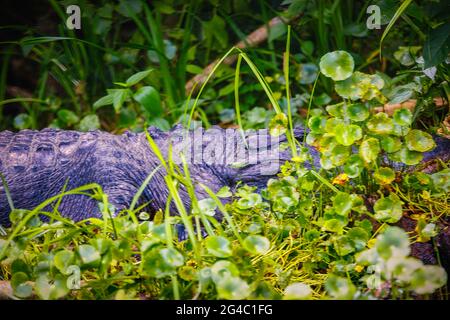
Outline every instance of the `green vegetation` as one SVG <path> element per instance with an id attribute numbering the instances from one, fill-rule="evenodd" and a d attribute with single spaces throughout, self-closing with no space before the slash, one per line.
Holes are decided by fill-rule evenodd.
<path id="1" fill-rule="evenodd" d="M 328 183 L 323 183 L 307 170 L 297 169 L 287 163 L 279 179 L 270 180 L 263 195 L 255 194 L 253 188 L 244 186 L 239 189 L 232 204 L 222 207 L 219 197 L 228 196 L 229 190 L 223 189 L 209 198 L 198 201 L 189 218 L 177 197 L 175 173 L 168 175 L 166 181 L 177 206 L 183 214 L 179 217 L 169 217 L 169 211 L 158 213 L 151 221 L 148 214 L 138 210 L 124 211 L 117 217 L 111 219 L 106 196 L 98 185 L 91 185 L 64 193 L 48 201 L 30 212 L 17 209 L 11 214 L 12 226 L 7 240 L 0 240 L 3 275 L 10 280 L 15 297 L 27 298 L 33 295 L 43 299 L 73 298 L 82 299 L 117 298 L 201 298 L 205 299 L 282 298 L 331 298 L 335 299 L 406 298 L 438 292 L 438 297 L 445 298 L 446 294 L 441 288 L 446 282 L 446 272 L 439 266 L 424 265 L 420 260 L 410 257 L 410 241 L 405 230 L 387 225 L 399 220 L 405 203 L 417 213 L 419 222 L 415 241 L 427 241 L 437 234 L 437 222 L 441 216 L 420 211 L 427 207 L 441 215 L 449 215 L 448 170 L 431 175 L 421 174 L 420 180 L 429 179 L 421 194 L 412 189 L 412 184 L 394 186 L 395 190 L 389 196 L 378 199 L 373 206 L 374 214 L 370 213 L 363 200 L 364 195 L 350 193 L 351 187 L 327 197 Z M 104 210 L 104 220 L 92 218 L 76 223 L 59 216 L 57 206 L 53 212 L 43 212 L 42 208 L 66 195 L 91 191 Z M 81 289 L 69 290 L 67 286 L 76 274 L 71 268 L 75 265 L 81 268 Z M 174 224 L 184 223 L 189 233 L 189 241 L 178 242 Z M 199 227 L 198 221 L 203 221 L 209 236 L 205 238 L 196 236 L 194 230 Z M 219 224 L 212 215 L 217 207 L 224 213 L 226 223 Z M 50 217 L 50 223 L 44 223 L 39 219 L 38 214 Z M 412 182 L 417 177 L 410 175 L 407 180 Z"/>
<path id="2" fill-rule="evenodd" d="M 141 132 L 148 124 L 167 130 L 177 122 L 193 128 L 199 119 L 206 127 L 215 122 L 225 127 L 237 124 L 241 128 L 269 128 L 271 135 L 286 134 L 292 158 L 260 194 L 252 187 L 241 185 L 226 206 L 219 200 L 232 194 L 225 186 L 217 194 L 202 185 L 210 198 L 197 199 L 186 162 L 182 172 L 170 158 L 164 159 L 152 138 L 148 135 L 149 144 L 167 172 L 165 180 L 170 195 L 165 211 L 147 213 L 133 204 L 116 215 L 100 185 L 93 184 L 62 192 L 32 210 L 14 209 L 10 214 L 11 225 L 0 238 L 0 278 L 9 282 L 15 298 L 66 299 L 405 299 L 423 298 L 448 299 L 446 271 L 439 265 L 427 265 L 411 255 L 411 244 L 434 241 L 450 211 L 450 163 L 436 161 L 434 173 L 423 173 L 420 166 L 400 175 L 392 162 L 418 166 L 426 152 L 437 146 L 431 134 L 448 129 L 443 124 L 450 95 L 448 65 L 448 22 L 436 10 L 443 4 L 427 1 L 420 6 L 413 1 L 374 1 L 381 6 L 384 32 L 365 28 L 367 3 L 356 1 L 286 1 L 273 7 L 268 1 L 245 2 L 235 1 L 223 6 L 217 1 L 176 1 L 148 3 L 136 0 L 95 5 L 95 18 L 83 20 L 82 36 L 59 25 L 57 37 L 38 34 L 31 30 L 22 39 L 2 43 L 2 71 L 0 75 L 0 124 L 2 129 L 35 129 L 47 126 L 85 131 L 100 128 L 116 132 L 128 129 Z M 37 62 L 40 72 L 30 97 L 7 97 L 6 73 L 16 55 Z M 61 216 L 57 205 L 64 196 L 83 193 L 97 200 L 104 217 L 75 222 Z M 291 25 L 280 24 L 270 30 L 266 44 L 258 48 L 237 48 L 232 45 L 275 16 L 283 16 Z M 216 58 L 219 62 L 203 82 L 186 93 L 185 83 Z M 319 150 L 321 169 L 309 169 L 304 164 L 312 160 L 303 142 Z M 184 184 L 191 198 L 192 210 L 188 213 L 177 191 Z M 302 123 L 310 130 L 299 142 L 294 138 L 293 127 Z M 65 2 L 49 1 L 53 10 L 63 22 Z M 413 219 L 415 230 L 402 229 L 401 218 Z M 181 223 L 187 231 L 187 240 L 179 241 L 177 231 Z M 228 57 L 236 57 L 236 65 L 226 64 Z M 215 212 L 221 212 L 224 221 L 216 221 Z M 52 212 L 43 211 L 51 202 L 55 206 Z M 416 99 L 414 108 L 406 108 L 411 99 Z M 177 215 L 170 211 L 170 202 L 175 204 Z M 388 103 L 399 107 L 378 109 Z M 82 6 L 94 8 L 93 4 L 83 1 Z M 438 106 L 433 99 L 438 98 L 445 102 Z"/>

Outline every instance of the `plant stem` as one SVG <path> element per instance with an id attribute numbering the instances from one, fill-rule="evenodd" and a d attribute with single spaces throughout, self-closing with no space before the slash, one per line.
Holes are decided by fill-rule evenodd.
<path id="1" fill-rule="evenodd" d="M 290 53 L 291 31 L 291 27 L 292 26 L 288 25 L 287 34 L 286 49 L 284 53 L 283 66 L 284 76 L 285 80 L 286 94 L 287 108 L 288 118 L 289 132 L 287 133 L 291 135 L 291 140 L 294 142 L 295 140 L 292 115 L 291 106 L 290 80 L 289 77 L 289 61 Z M 292 154 L 293 158 L 297 156 L 297 149 L 295 143 L 290 144 Z"/>

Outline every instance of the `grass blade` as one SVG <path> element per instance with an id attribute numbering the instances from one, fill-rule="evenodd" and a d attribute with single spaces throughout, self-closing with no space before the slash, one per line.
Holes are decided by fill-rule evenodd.
<path id="1" fill-rule="evenodd" d="M 129 211 L 133 214 L 131 214 L 133 221 L 137 222 L 136 216 L 134 214 L 134 209 L 136 205 L 138 200 L 153 177 L 156 173 L 161 167 L 161 165 L 159 165 L 149 174 L 141 185 L 133 198 L 129 208 Z"/>
<path id="2" fill-rule="evenodd" d="M 290 44 L 291 40 L 291 27 L 292 26 L 288 25 L 287 34 L 286 49 L 284 53 L 283 65 L 283 69 L 286 86 L 286 95 L 288 119 L 289 131 L 290 132 L 286 133 L 291 135 L 291 139 L 294 143 L 295 139 L 293 125 L 291 106 L 291 95 L 290 91 L 289 70 Z M 293 157 L 297 156 L 297 149 L 295 144 L 290 144 L 292 155 Z"/>
<path id="3" fill-rule="evenodd" d="M 239 84 L 240 68 L 242 60 L 242 56 L 240 53 L 238 56 L 235 72 L 234 92 L 235 98 L 235 103 L 236 117 L 240 132 L 243 140 L 246 147 L 248 147 L 247 141 L 245 137 L 244 129 L 242 123 L 240 108 L 239 95 Z"/>
<path id="4" fill-rule="evenodd" d="M 101 185 L 95 184 L 88 184 L 66 192 L 61 193 L 55 196 L 50 198 L 43 202 L 32 210 L 31 210 L 29 214 L 25 216 L 23 220 L 16 226 L 8 238 L 1 251 L 0 252 L 0 261 L 3 258 L 10 243 L 17 235 L 27 224 L 33 217 L 39 214 L 45 214 L 41 211 L 49 205 L 60 198 L 68 195 L 87 194 L 84 192 L 91 190 L 101 192 Z M 65 219 L 57 217 L 53 217 L 64 222 Z"/>
<path id="5" fill-rule="evenodd" d="M 11 211 L 15 210 L 15 209 L 10 192 L 5 178 L 3 174 L 0 171 L 0 177 L 2 181 L 3 186 L 5 191 L 8 203 L 10 207 Z"/>
<path id="6" fill-rule="evenodd" d="M 389 23 L 382 35 L 379 46 L 380 56 L 381 59 L 382 49 L 381 51 L 383 41 L 390 31 L 392 27 L 398 19 L 412 2 L 412 0 L 405 0 L 400 6 L 397 10 L 392 18 Z"/>

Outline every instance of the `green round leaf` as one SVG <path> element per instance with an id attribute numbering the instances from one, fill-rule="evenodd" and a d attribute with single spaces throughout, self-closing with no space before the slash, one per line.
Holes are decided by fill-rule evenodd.
<path id="1" fill-rule="evenodd" d="M 66 271 L 69 266 L 73 263 L 75 255 L 72 251 L 66 250 L 65 249 L 56 253 L 53 260 L 55 265 L 61 273 L 66 274 Z"/>
<path id="2" fill-rule="evenodd" d="M 310 298 L 312 294 L 312 290 L 310 286 L 306 284 L 300 282 L 296 282 L 289 285 L 285 290 L 283 299 L 287 299 L 291 300 L 298 299 L 308 299 Z"/>
<path id="3" fill-rule="evenodd" d="M 371 163 L 375 161 L 380 151 L 380 147 L 379 142 L 376 138 L 368 138 L 363 141 L 360 146 L 359 153 L 362 159 L 367 163 Z"/>
<path id="4" fill-rule="evenodd" d="M 395 123 L 394 124 L 394 129 L 392 133 L 394 135 L 398 137 L 402 137 L 406 135 L 410 130 L 410 126 L 401 126 Z"/>
<path id="5" fill-rule="evenodd" d="M 380 90 L 384 87 L 384 81 L 380 76 L 376 75 L 371 75 L 356 71 L 348 79 L 341 81 L 335 82 L 335 89 L 338 94 L 342 97 L 347 99 L 356 100 L 360 99 L 369 101 L 370 100 L 376 98 L 381 101 L 384 101 L 385 99 Z"/>
<path id="6" fill-rule="evenodd" d="M 374 218 L 381 222 L 392 223 L 396 223 L 401 219 L 402 215 L 402 203 L 398 197 L 394 194 L 390 194 L 389 197 L 382 198 L 376 201 L 374 208 L 375 213 Z"/>
<path id="7" fill-rule="evenodd" d="M 308 145 L 315 146 L 318 142 L 320 138 L 320 134 L 312 133 L 314 132 L 309 132 L 306 137 L 306 142 Z"/>
<path id="8" fill-rule="evenodd" d="M 276 211 L 281 212 L 287 212 L 296 206 L 299 200 L 295 198 L 290 196 L 279 196 L 281 197 L 277 197 L 274 201 L 273 209 Z"/>
<path id="9" fill-rule="evenodd" d="M 420 191 L 423 190 L 429 190 L 433 183 L 432 178 L 431 176 L 425 173 L 421 172 L 414 172 L 414 173 L 406 175 L 404 182 L 407 187 L 411 189 Z M 450 174 L 450 170 L 449 168 L 449 172 Z"/>
<path id="10" fill-rule="evenodd" d="M 232 194 L 229 186 L 223 186 L 216 194 L 216 196 L 220 198 L 227 198 L 232 196 Z"/>
<path id="11" fill-rule="evenodd" d="M 326 109 L 329 114 L 334 117 L 341 118 L 343 118 L 343 113 L 344 107 L 342 103 L 337 103 L 339 104 L 331 105 L 327 106 Z"/>
<path id="12" fill-rule="evenodd" d="M 412 257 L 404 257 L 396 258 L 395 256 L 389 260 L 388 274 L 390 272 L 393 278 L 395 277 L 399 282 L 408 283 L 412 282 L 415 271 L 423 267 L 422 261 Z"/>
<path id="13" fill-rule="evenodd" d="M 412 122 L 413 118 L 413 116 L 410 110 L 409 109 L 401 108 L 403 109 L 398 109 L 394 111 L 393 118 L 394 122 L 399 125 L 402 126 L 410 126 Z"/>
<path id="14" fill-rule="evenodd" d="M 112 252 L 115 259 L 125 260 L 125 259 L 129 258 L 132 252 L 131 249 L 131 245 L 129 241 L 125 239 L 120 239 L 122 240 L 117 240 L 113 242 Z M 130 229 L 136 227 L 130 221 L 129 227 Z M 134 231 L 130 231 L 132 232 L 128 232 L 128 236 L 132 236 L 134 235 Z M 161 224 L 161 229 L 164 229 L 164 224 Z M 156 233 L 156 226 L 153 230 L 154 234 Z M 124 230 L 126 235 L 128 230 Z"/>
<path id="15" fill-rule="evenodd" d="M 114 7 L 117 11 L 117 12 L 126 17 L 131 18 L 135 15 L 139 14 L 142 10 L 142 4 L 140 1 L 132 0 L 131 1 L 123 2 L 119 2 L 121 3 Z"/>
<path id="16" fill-rule="evenodd" d="M 217 205 L 215 201 L 211 198 L 206 198 L 198 201 L 198 205 L 200 212 L 209 216 L 214 216 L 216 212 Z"/>
<path id="17" fill-rule="evenodd" d="M 420 234 L 422 237 L 431 238 L 435 237 L 438 233 L 438 227 L 433 223 L 428 223 L 427 225 L 426 223 L 420 231 Z"/>
<path id="18" fill-rule="evenodd" d="M 440 171 L 431 175 L 431 178 L 433 182 L 434 188 L 438 189 L 436 190 L 441 190 L 449 194 L 450 190 L 450 168 L 448 168 Z"/>
<path id="19" fill-rule="evenodd" d="M 270 241 L 265 237 L 257 235 L 251 235 L 247 237 L 246 237 L 243 243 L 244 248 L 248 251 L 253 254 L 265 254 L 270 248 Z"/>
<path id="20" fill-rule="evenodd" d="M 343 80 L 348 78 L 352 75 L 354 68 L 354 61 L 352 56 L 348 52 L 339 50 L 339 51 L 330 52 L 321 57 L 320 64 L 320 71 L 326 76 L 331 78 L 335 81 Z"/>
<path id="21" fill-rule="evenodd" d="M 239 276 L 239 271 L 235 264 L 231 263 L 230 261 L 224 260 L 219 260 L 210 268 L 212 281 L 213 280 L 216 284 L 219 283 L 222 279 L 226 278 L 235 277 Z"/>
<path id="22" fill-rule="evenodd" d="M 311 118 L 312 117 L 317 116 L 322 116 L 324 115 L 324 111 L 320 108 L 315 108 L 311 109 L 309 114 Z"/>
<path id="23" fill-rule="evenodd" d="M 380 184 L 384 185 L 389 184 L 395 179 L 395 173 L 393 169 L 386 167 L 381 167 L 374 172 L 374 177 L 376 181 Z"/>
<path id="24" fill-rule="evenodd" d="M 269 111 L 264 108 L 260 107 L 254 107 L 245 113 L 247 120 L 250 125 L 254 125 L 262 123 L 265 123 L 268 116 L 268 112 Z"/>
<path id="25" fill-rule="evenodd" d="M 431 294 L 437 289 L 443 286 L 447 283 L 447 275 L 445 271 L 442 267 L 434 265 L 425 265 L 413 272 L 411 283 L 411 288 L 418 294 Z"/>
<path id="26" fill-rule="evenodd" d="M 328 170 L 329 170 L 335 167 L 335 166 L 332 161 L 332 159 L 328 156 L 330 155 L 324 155 L 320 157 L 320 165 L 323 169 Z"/>
<path id="27" fill-rule="evenodd" d="M 31 266 L 22 259 L 16 259 L 12 262 L 11 267 L 11 272 L 12 274 L 20 272 L 23 272 L 29 275 L 32 273 L 30 267 Z"/>
<path id="28" fill-rule="evenodd" d="M 376 264 L 379 260 L 379 256 L 377 252 L 375 247 L 368 249 L 358 253 L 355 256 L 357 264 L 364 266 L 368 266 Z"/>
<path id="29" fill-rule="evenodd" d="M 415 165 L 419 163 L 423 160 L 423 155 L 421 152 L 413 151 L 408 150 L 406 147 L 401 147 L 403 148 L 399 151 L 391 154 L 389 154 L 389 156 L 393 161 L 402 162 L 406 164 L 407 165 Z"/>
<path id="30" fill-rule="evenodd" d="M 350 146 L 336 145 L 330 150 L 330 154 L 326 153 L 323 155 L 326 156 L 330 160 L 333 166 L 340 166 L 344 164 L 348 158 L 350 154 L 351 150 Z"/>
<path id="31" fill-rule="evenodd" d="M 368 121 L 367 126 L 368 129 L 373 132 L 380 135 L 384 135 L 392 133 L 394 130 L 394 125 L 393 121 L 386 113 L 380 112 L 375 115 Z"/>
<path id="32" fill-rule="evenodd" d="M 159 249 L 156 248 L 151 250 L 146 251 L 143 257 L 142 266 L 144 273 L 152 277 L 158 278 L 162 278 L 167 276 L 176 274 L 176 268 L 182 266 L 184 262 L 184 258 L 182 254 L 173 248 L 169 248 Z"/>
<path id="33" fill-rule="evenodd" d="M 93 246 L 89 245 L 80 245 L 78 248 L 78 253 L 82 262 L 83 266 L 87 266 L 90 267 L 98 265 L 100 263 L 101 257 L 99 253 Z"/>
<path id="34" fill-rule="evenodd" d="M 394 58 L 399 61 L 402 65 L 407 66 L 411 66 L 415 64 L 415 57 L 418 51 L 422 49 L 420 46 L 411 46 L 407 47 L 403 46 L 400 46 L 398 50 L 394 52 Z"/>
<path id="35" fill-rule="evenodd" d="M 302 43 L 300 45 L 301 51 L 306 55 L 311 56 L 313 54 L 314 50 L 314 42 L 307 40 L 306 41 L 302 41 Z"/>
<path id="36" fill-rule="evenodd" d="M 53 280 L 46 275 L 41 275 L 36 279 L 35 286 L 36 292 L 41 299 L 48 300 L 60 299 L 69 293 L 69 289 L 67 287 L 67 279 L 61 275 L 57 275 Z"/>
<path id="37" fill-rule="evenodd" d="M 356 289 L 352 282 L 349 279 L 340 277 L 334 275 L 330 275 L 327 280 L 325 284 L 325 288 L 328 294 L 334 299 L 340 299 L 345 300 L 352 299 L 355 293 L 356 293 Z"/>
<path id="38" fill-rule="evenodd" d="M 343 81 L 339 81 L 335 83 L 335 91 L 343 98 L 353 100 L 358 100 L 362 98 L 363 94 L 363 92 L 359 85 L 359 81 L 357 75 L 353 74 L 351 77 Z"/>
<path id="39" fill-rule="evenodd" d="M 32 119 L 29 115 L 24 113 L 21 113 L 15 117 L 13 123 L 15 128 L 21 130 L 25 129 L 30 128 L 32 123 Z"/>
<path id="40" fill-rule="evenodd" d="M 112 245 L 112 241 L 109 239 L 99 238 L 97 238 L 90 241 L 91 246 L 92 245 L 98 250 L 101 255 L 103 255 L 110 249 Z"/>
<path id="41" fill-rule="evenodd" d="M 32 295 L 32 286 L 28 283 L 27 282 L 29 279 L 27 274 L 23 272 L 17 272 L 13 274 L 13 275 L 10 282 L 15 296 L 21 298 L 26 298 Z"/>
<path id="42" fill-rule="evenodd" d="M 346 113 L 349 118 L 354 121 L 358 122 L 366 120 L 369 116 L 370 115 L 368 107 L 365 104 L 361 103 L 353 103 L 355 104 L 351 104 L 346 107 Z"/>
<path id="43" fill-rule="evenodd" d="M 336 140 L 334 135 L 329 134 L 325 134 L 320 138 L 319 143 L 321 152 L 324 153 L 328 152 L 330 153 L 333 149 L 335 147 L 339 145 Z"/>
<path id="44" fill-rule="evenodd" d="M 175 249 L 173 248 L 166 248 L 160 250 L 160 254 L 162 258 L 166 265 L 173 267 L 173 268 L 181 266 L 184 264 L 184 259 L 182 254 Z"/>
<path id="45" fill-rule="evenodd" d="M 432 150 L 436 145 L 434 141 L 432 136 L 429 134 L 420 130 L 414 129 L 410 131 L 409 132 L 405 138 L 406 145 L 410 151 L 426 152 Z"/>
<path id="46" fill-rule="evenodd" d="M 352 208 L 353 204 L 354 197 L 351 195 L 347 193 L 343 192 L 339 192 L 333 199 L 333 209 L 334 207 L 336 213 L 340 215 L 347 216 L 350 212 Z"/>
<path id="47" fill-rule="evenodd" d="M 392 257 L 396 257 L 400 258 L 403 257 L 407 257 L 410 253 L 410 248 L 408 236 L 404 230 L 398 227 L 393 226 L 389 226 L 384 232 L 384 233 L 378 236 L 376 242 L 375 247 L 378 253 L 382 258 L 387 260 Z"/>
<path id="48" fill-rule="evenodd" d="M 327 93 L 324 92 L 318 95 L 318 96 L 314 98 L 314 104 L 318 106 L 323 106 L 331 102 L 332 99 L 331 98 Z"/>
<path id="49" fill-rule="evenodd" d="M 217 257 L 221 258 L 225 258 L 231 256 L 232 254 L 231 244 L 229 240 L 223 237 L 219 236 L 211 236 L 206 239 L 205 244 L 206 247 L 209 253 Z"/>
<path id="50" fill-rule="evenodd" d="M 341 124 L 336 126 L 335 133 L 335 138 L 337 142 L 345 146 L 350 146 L 356 141 L 361 139 L 362 137 L 362 131 L 360 127 L 356 125 L 349 125 Z"/>
<path id="51" fill-rule="evenodd" d="M 355 251 L 355 249 L 353 241 L 347 236 L 339 236 L 335 238 L 333 242 L 333 246 L 336 252 L 339 256 L 344 256 L 351 253 Z"/>
<path id="52" fill-rule="evenodd" d="M 418 83 L 410 82 L 410 83 L 403 85 L 398 85 L 393 88 L 387 92 L 387 96 L 389 99 L 389 103 L 391 104 L 395 104 L 402 103 L 413 97 L 416 91 L 420 91 L 423 90 L 418 87 Z"/>
<path id="53" fill-rule="evenodd" d="M 247 298 L 250 294 L 250 287 L 245 281 L 238 277 L 227 277 L 222 279 L 216 283 L 216 286 L 219 299 L 235 300 L 239 300 Z"/>
<path id="54" fill-rule="evenodd" d="M 364 168 L 364 162 L 359 155 L 353 154 L 355 155 L 350 156 L 345 163 L 344 168 L 344 172 L 351 178 L 353 178 L 358 177 Z"/>
<path id="55" fill-rule="evenodd" d="M 322 226 L 322 230 L 327 231 L 334 232 L 340 234 L 343 232 L 345 226 L 348 223 L 341 219 L 337 219 L 333 218 L 334 219 L 329 219 L 324 222 Z"/>
<path id="56" fill-rule="evenodd" d="M 166 57 L 169 60 L 171 60 L 176 56 L 177 48 L 173 42 L 167 39 L 164 39 L 163 42 L 164 47 L 164 51 L 162 55 Z M 147 51 L 147 56 L 150 60 L 151 62 L 159 64 L 160 62 L 160 58 L 158 53 L 154 50 L 151 50 Z M 169 11 L 170 11 L 174 10 L 173 9 L 172 7 Z M 168 5 L 167 8 L 170 8 L 170 5 Z M 157 11 L 160 11 L 159 7 Z"/>
<path id="57" fill-rule="evenodd" d="M 354 247 L 357 251 L 364 249 L 370 237 L 369 233 L 363 228 L 361 227 L 353 227 L 348 231 L 346 235 L 353 241 Z"/>
<path id="58" fill-rule="evenodd" d="M 335 135 L 336 133 L 336 129 L 337 129 L 339 125 L 346 125 L 344 121 L 344 120 L 337 118 L 332 117 L 332 118 L 327 119 L 326 122 L 325 130 L 327 133 Z"/>
<path id="59" fill-rule="evenodd" d="M 311 130 L 312 133 L 317 133 L 319 134 L 324 132 L 326 127 L 326 118 L 322 116 L 312 116 L 308 121 L 308 126 Z"/>
<path id="60" fill-rule="evenodd" d="M 237 205 L 239 208 L 244 209 L 248 209 L 253 208 L 262 203 L 262 200 L 261 195 L 260 195 L 256 193 L 252 193 L 238 200 Z"/>
<path id="61" fill-rule="evenodd" d="M 381 140 L 381 146 L 387 153 L 391 153 L 399 151 L 401 149 L 402 143 L 400 139 L 396 137 L 388 136 L 384 136 Z"/>

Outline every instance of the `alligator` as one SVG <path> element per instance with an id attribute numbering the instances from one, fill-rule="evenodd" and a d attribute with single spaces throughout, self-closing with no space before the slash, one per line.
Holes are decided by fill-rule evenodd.
<path id="1" fill-rule="evenodd" d="M 139 199 L 139 205 L 146 205 L 146 209 L 152 213 L 165 208 L 168 194 L 164 178 L 166 171 L 164 167 L 160 167 L 160 161 L 151 148 L 145 132 L 135 133 L 128 131 L 120 135 L 116 135 L 98 130 L 87 132 L 68 131 L 49 128 L 40 131 L 24 130 L 16 133 L 5 131 L 0 133 L 0 171 L 3 175 L 15 208 L 32 209 L 47 199 L 62 192 L 92 183 L 100 185 L 117 212 L 128 207 L 136 193 L 148 175 L 155 171 L 153 176 Z M 285 136 L 272 137 L 267 130 L 243 131 L 235 129 L 222 129 L 216 126 L 206 130 L 202 128 L 186 131 L 179 125 L 167 132 L 154 127 L 147 128 L 148 132 L 165 158 L 168 157 L 169 144 L 172 145 L 173 162 L 182 166 L 180 153 L 184 154 L 199 199 L 207 197 L 207 192 L 200 186 L 200 182 L 216 192 L 224 186 L 229 186 L 233 191 L 239 182 L 262 189 L 266 186 L 267 181 L 278 173 L 280 164 L 289 159 L 290 152 L 279 147 L 286 140 Z M 97 201 L 87 195 L 68 195 L 63 198 L 58 207 L 58 211 L 64 216 L 77 221 L 90 217 L 102 217 Z M 0 223 L 8 226 L 10 209 L 4 186 L 0 185 Z M 185 206 L 189 209 L 190 199 L 185 187 L 181 186 L 179 192 Z M 304 133 L 299 127 L 294 133 L 299 137 Z M 311 150 L 317 159 L 317 151 Z"/>
<path id="2" fill-rule="evenodd" d="M 45 200 L 62 192 L 92 183 L 100 185 L 117 212 L 129 207 L 135 195 L 150 173 L 153 177 L 144 189 L 138 202 L 139 206 L 153 213 L 165 208 L 169 193 L 164 179 L 166 171 L 160 160 L 150 146 L 146 132 L 136 133 L 128 131 L 120 135 L 99 131 L 81 132 L 46 128 L 40 131 L 24 130 L 15 133 L 8 131 L 0 132 L 0 169 L 10 193 L 14 207 L 22 209 L 33 209 Z M 279 171 L 281 165 L 291 158 L 290 150 L 286 146 L 286 135 L 275 137 L 269 134 L 268 129 L 244 131 L 237 129 L 225 129 L 215 126 L 207 130 L 200 129 L 185 131 L 182 126 L 178 125 L 166 132 L 154 127 L 147 128 L 147 132 L 157 146 L 164 158 L 172 155 L 173 161 L 182 167 L 182 153 L 195 187 L 195 192 L 199 200 L 209 196 L 201 184 L 205 185 L 214 192 L 227 185 L 233 192 L 237 186 L 245 184 L 256 187 L 259 191 L 265 187 L 269 179 L 275 177 Z M 88 195 L 72 194 L 64 197 L 57 203 L 59 212 L 65 217 L 78 221 L 86 218 L 102 216 L 97 200 Z M 450 140 L 435 136 L 437 147 L 433 150 L 424 154 L 424 162 L 439 158 L 446 161 L 450 160 Z M 7 198 L 5 187 L 0 184 L 0 224 L 8 226 L 11 208 Z M 449 231 L 440 235 L 442 246 L 445 250 L 441 255 L 444 262 L 450 265 Z M 422 258 L 430 263 L 437 262 L 432 247 L 418 246 Z M 312 147 L 306 145 L 312 157 L 306 166 L 319 168 L 319 152 Z M 179 189 L 180 196 L 186 208 L 190 209 L 190 198 L 186 189 L 181 185 Z M 304 128 L 299 126 L 294 129 L 294 137 L 302 142 L 305 132 Z M 398 164 L 394 166 L 398 171 L 405 169 Z M 54 203 L 44 210 L 52 211 Z M 410 228 L 409 223 L 403 222 L 406 229 Z M 172 206 L 171 211 L 176 212 L 176 208 Z"/>

